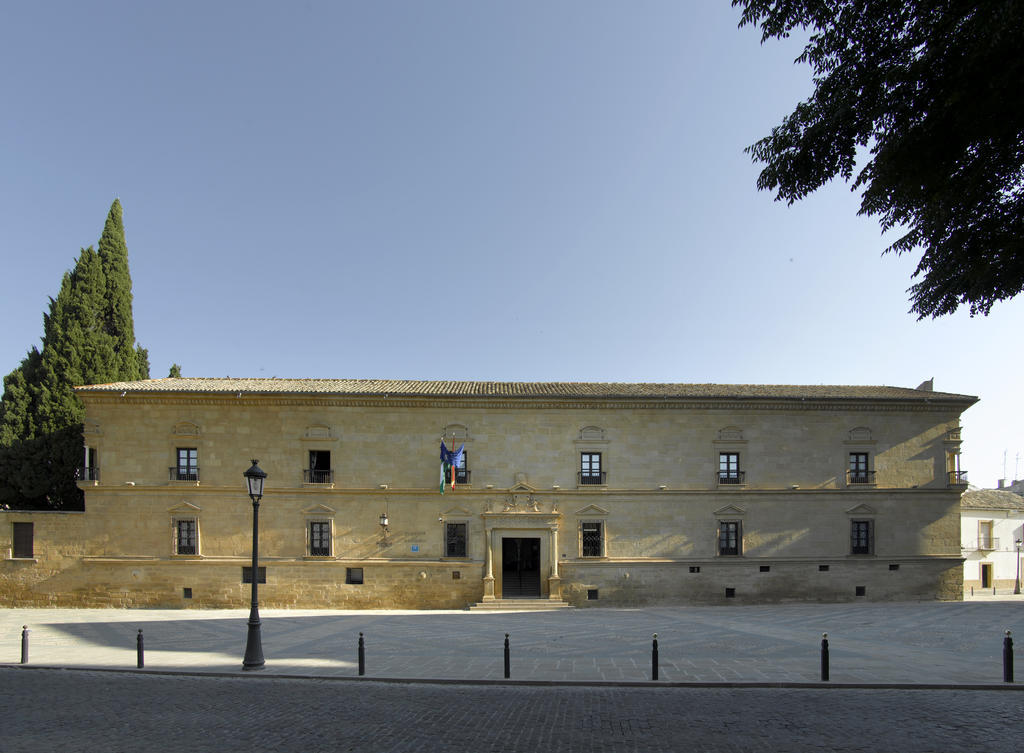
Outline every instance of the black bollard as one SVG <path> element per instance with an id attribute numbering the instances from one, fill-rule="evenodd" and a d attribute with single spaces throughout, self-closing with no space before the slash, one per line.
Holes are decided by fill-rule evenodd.
<path id="1" fill-rule="evenodd" d="M 821 643 L 821 681 L 825 682 L 829 680 L 829 645 L 827 637 L 827 633 L 823 633 L 823 637 Z"/>
<path id="2" fill-rule="evenodd" d="M 1006 630 L 1003 646 L 1003 681 L 1009 683 L 1014 683 L 1013 672 L 1013 644 L 1010 630 Z"/>
<path id="3" fill-rule="evenodd" d="M 659 657 L 658 638 L 657 633 L 653 633 L 652 654 L 652 681 L 657 681 L 659 678 Z"/>
<path id="4" fill-rule="evenodd" d="M 144 668 L 144 653 L 143 630 L 138 628 L 137 641 L 137 668 Z"/>
<path id="5" fill-rule="evenodd" d="M 504 642 L 504 679 L 510 679 L 510 655 L 509 634 L 506 632 Z"/>
<path id="6" fill-rule="evenodd" d="M 359 632 L 358 649 L 358 676 L 365 676 L 365 650 L 363 633 Z"/>
<path id="7" fill-rule="evenodd" d="M 28 658 L 29 654 L 29 631 L 27 626 L 23 626 L 21 648 L 21 664 L 27 664 L 29 660 Z"/>

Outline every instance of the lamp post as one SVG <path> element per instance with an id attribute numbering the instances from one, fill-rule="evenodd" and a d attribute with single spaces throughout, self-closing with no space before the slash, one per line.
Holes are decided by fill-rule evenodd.
<path id="1" fill-rule="evenodd" d="M 1015 540 L 1016 554 L 1016 574 L 1014 590 L 1013 594 L 1021 594 L 1020 583 L 1020 572 L 1021 552 L 1022 540 L 1018 538 Z"/>
<path id="2" fill-rule="evenodd" d="M 248 623 L 247 641 L 243 663 L 243 670 L 258 670 L 263 668 L 265 663 L 261 643 L 261 623 L 258 610 L 258 510 L 267 474 L 258 467 L 258 460 L 253 459 L 251 467 L 244 473 L 253 507 L 253 527 L 251 581 L 251 608 Z"/>

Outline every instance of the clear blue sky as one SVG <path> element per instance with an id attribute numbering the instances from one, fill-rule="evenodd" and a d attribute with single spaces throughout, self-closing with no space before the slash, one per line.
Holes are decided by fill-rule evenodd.
<path id="1" fill-rule="evenodd" d="M 965 413 L 965 463 L 973 483 L 992 487 L 1023 451 L 1019 340 L 1024 329 L 1024 299 L 998 305 L 989 317 L 914 321 L 905 292 L 917 259 L 879 255 L 887 243 L 874 219 L 856 217 L 858 197 L 839 183 L 788 209 L 754 187 L 758 170 L 743 151 L 811 91 L 809 70 L 794 64 L 798 42 L 760 44 L 756 29 L 737 29 L 739 13 L 724 0 L 509 2 L 189 2 L 51 2 L 7 4 L 0 25 L 0 221 L 6 236 L 0 302 L 0 373 L 10 372 L 42 334 L 42 314 L 81 247 L 97 243 L 111 200 L 122 200 L 134 287 L 136 333 L 159 377 L 176 361 L 186 376 L 293 377 L 915 385 L 934 376 L 936 389 L 978 395 L 983 401 Z"/>

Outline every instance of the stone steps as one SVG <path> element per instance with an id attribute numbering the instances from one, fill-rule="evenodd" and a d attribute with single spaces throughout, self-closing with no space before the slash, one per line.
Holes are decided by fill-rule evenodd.
<path id="1" fill-rule="evenodd" d="M 514 598 L 512 599 L 499 599 L 476 603 L 469 607 L 469 611 L 550 611 L 574 608 L 565 601 L 537 598 Z"/>

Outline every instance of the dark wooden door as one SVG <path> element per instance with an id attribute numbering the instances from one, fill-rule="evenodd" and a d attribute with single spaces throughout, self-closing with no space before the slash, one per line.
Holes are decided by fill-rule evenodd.
<path id="1" fill-rule="evenodd" d="M 537 598 L 541 597 L 540 578 L 540 538 L 504 538 L 502 545 L 502 598 Z"/>

